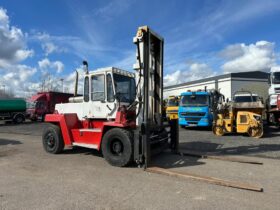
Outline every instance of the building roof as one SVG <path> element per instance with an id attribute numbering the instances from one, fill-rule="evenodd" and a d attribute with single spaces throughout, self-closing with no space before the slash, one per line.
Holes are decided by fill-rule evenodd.
<path id="1" fill-rule="evenodd" d="M 260 71 L 252 71 L 248 72 L 244 72 L 230 73 L 216 76 L 203 79 L 201 79 L 184 83 L 164 87 L 164 89 L 170 89 L 178 87 L 190 85 L 199 83 L 208 82 L 213 80 L 217 80 L 227 78 L 235 78 L 252 79 L 267 79 L 269 73 Z"/>

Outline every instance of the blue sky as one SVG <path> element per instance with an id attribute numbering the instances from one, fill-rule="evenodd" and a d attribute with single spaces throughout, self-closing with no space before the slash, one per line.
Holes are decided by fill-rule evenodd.
<path id="1" fill-rule="evenodd" d="M 82 60 L 87 59 L 91 69 L 108 66 L 114 66 L 131 70 L 135 59 L 135 47 L 132 42 L 132 38 L 135 34 L 138 26 L 148 25 L 165 38 L 165 84 L 170 85 L 215 75 L 231 72 L 260 70 L 267 71 L 273 66 L 277 66 L 279 62 L 280 38 L 280 2 L 276 0 L 228 1 L 215 0 L 161 1 L 144 0 L 140 2 L 133 0 L 95 0 L 91 1 L 65 0 L 58 1 L 52 0 L 45 1 L 41 0 L 0 0 L 0 44 L 5 47 L 0 50 L 0 90 L 3 84 L 17 95 L 21 93 L 27 95 L 41 88 L 43 79 L 48 80 L 52 88 L 59 88 L 59 78 L 65 79 L 65 87 L 71 91 L 73 76 L 73 70 L 80 67 Z"/>

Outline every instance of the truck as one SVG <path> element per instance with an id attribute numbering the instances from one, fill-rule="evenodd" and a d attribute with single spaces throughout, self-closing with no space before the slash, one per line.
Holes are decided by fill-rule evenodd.
<path id="1" fill-rule="evenodd" d="M 178 110 L 179 106 L 180 96 L 169 96 L 167 101 L 166 108 L 166 116 L 167 120 L 179 119 L 178 118 Z"/>
<path id="2" fill-rule="evenodd" d="M 39 92 L 27 100 L 27 116 L 30 120 L 35 121 L 39 120 L 44 121 L 45 115 L 48 114 L 53 113 L 55 110 L 55 104 L 68 102 L 69 98 L 74 96 L 75 95 L 69 93 L 57 92 L 50 91 L 48 92 Z"/>
<path id="3" fill-rule="evenodd" d="M 195 91 L 189 91 L 181 93 L 181 102 L 180 100 L 178 115 L 179 113 L 179 123 L 180 127 L 184 128 L 185 127 L 210 127 L 212 126 L 213 116 L 213 112 L 214 106 L 217 106 L 223 99 L 224 101 L 224 97 L 219 91 L 215 90 L 199 90 Z"/>
<path id="4" fill-rule="evenodd" d="M 268 78 L 269 87 L 268 91 L 269 95 L 268 99 L 266 101 L 266 113 L 267 123 L 269 124 L 273 124 L 279 127 L 280 125 L 280 67 L 272 67 Z"/>
<path id="5" fill-rule="evenodd" d="M 17 124 L 21 123 L 25 121 L 26 106 L 26 102 L 24 99 L 20 98 L 9 98 L 7 99 L 0 99 L 0 119 L 3 120 L 8 121 L 6 120 L 11 120 L 15 123 Z"/>
<path id="6" fill-rule="evenodd" d="M 72 148 L 77 146 L 95 149 L 102 152 L 106 161 L 113 166 L 124 167 L 134 162 L 141 167 L 146 168 L 150 165 L 152 155 L 156 154 L 168 148 L 176 152 L 178 147 L 178 122 L 174 120 L 168 123 L 164 123 L 162 118 L 163 110 L 163 38 L 147 26 L 143 26 L 138 28 L 136 35 L 132 40 L 136 46 L 136 64 L 133 66 L 136 73 L 127 71 L 114 67 L 101 68 L 94 71 L 89 71 L 87 61 L 83 62 L 85 72 L 84 79 L 84 89 L 82 98 L 72 99 L 70 103 L 56 104 L 55 108 L 56 112 L 52 114 L 47 114 L 44 121 L 50 123 L 45 128 L 42 135 L 42 141 L 45 151 L 52 154 L 57 154 L 62 152 L 65 147 Z M 78 81 L 76 73 L 76 84 Z"/>

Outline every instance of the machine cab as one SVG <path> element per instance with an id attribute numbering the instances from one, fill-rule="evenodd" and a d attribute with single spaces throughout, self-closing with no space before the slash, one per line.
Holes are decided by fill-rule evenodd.
<path id="1" fill-rule="evenodd" d="M 83 91 L 83 96 L 72 99 L 72 103 L 62 104 L 56 104 L 56 110 L 60 113 L 77 113 L 78 117 L 80 120 L 88 118 L 91 119 L 114 119 L 119 106 L 124 105 L 128 106 L 135 101 L 136 91 L 135 82 L 135 78 L 134 73 L 126 71 L 113 67 L 109 67 L 96 70 L 85 74 L 84 78 Z"/>

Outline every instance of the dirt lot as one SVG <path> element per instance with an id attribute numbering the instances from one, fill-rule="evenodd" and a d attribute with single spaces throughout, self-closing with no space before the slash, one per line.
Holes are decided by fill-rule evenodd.
<path id="1" fill-rule="evenodd" d="M 280 154 L 280 132 L 273 128 L 267 129 L 267 136 L 259 141 L 246 136 L 232 135 L 219 138 L 212 135 L 211 131 L 198 129 L 180 129 L 180 149 L 185 150 L 192 150 L 239 157 L 261 161 L 265 165 L 254 165 L 178 156 L 166 152 L 154 158 L 154 164 L 174 170 L 190 172 L 198 174 L 254 184 L 265 188 L 263 193 L 240 190 L 188 180 L 149 173 L 135 167 L 123 168 L 112 167 L 105 162 L 101 154 L 93 150 L 86 149 L 68 150 L 59 155 L 51 155 L 44 152 L 41 143 L 41 134 L 45 123 L 27 123 L 23 125 L 0 125 L 0 209 L 277 209 L 280 204 L 279 198 L 280 194 L 280 166 L 279 162 Z"/>

